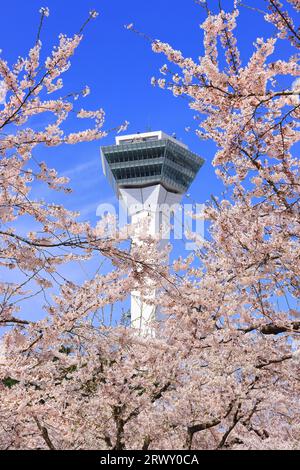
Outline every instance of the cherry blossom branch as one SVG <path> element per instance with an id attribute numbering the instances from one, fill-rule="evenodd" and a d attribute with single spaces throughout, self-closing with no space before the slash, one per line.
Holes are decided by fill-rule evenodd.
<path id="1" fill-rule="evenodd" d="M 49 435 L 48 431 L 46 427 L 42 425 L 36 416 L 33 417 L 41 434 L 42 437 L 50 450 L 56 450 L 49 436 Z"/>

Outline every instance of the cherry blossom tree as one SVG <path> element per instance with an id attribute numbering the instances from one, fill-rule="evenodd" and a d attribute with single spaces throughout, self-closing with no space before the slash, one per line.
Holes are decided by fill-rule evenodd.
<path id="1" fill-rule="evenodd" d="M 165 54 L 170 64 L 161 68 L 165 78 L 153 79 L 152 83 L 171 90 L 175 96 L 185 96 L 199 117 L 198 137 L 213 140 L 218 148 L 213 163 L 226 188 L 224 200 L 213 199 L 202 215 L 210 222 L 210 238 L 186 259 L 178 259 L 171 268 L 161 264 L 154 241 L 149 238 L 129 252 L 120 248 L 117 239 L 105 237 L 105 227 L 81 224 L 65 208 L 29 200 L 32 179 L 42 180 L 55 190 L 64 187 L 65 181 L 41 163 L 37 172 L 27 169 L 34 147 L 41 143 L 52 145 L 90 140 L 102 137 L 103 112 L 79 111 L 79 117 L 95 118 L 95 129 L 65 135 L 60 126 L 73 106 L 69 96 L 52 101 L 41 99 L 43 88 L 51 92 L 61 87 L 60 75 L 69 65 L 69 59 L 81 39 L 81 33 L 70 40 L 61 35 L 59 46 L 45 63 L 46 72 L 38 79 L 39 38 L 27 60 L 21 60 L 11 69 L 2 61 L 0 70 L 8 90 L 7 101 L 0 117 L 8 133 L 1 136 L 1 241 L 3 269 L 21 269 L 30 282 L 34 279 L 43 290 L 51 289 L 48 278 L 57 278 L 60 264 L 100 253 L 113 261 L 109 274 L 100 274 L 80 285 L 63 281 L 51 304 L 46 304 L 47 316 L 35 322 L 19 317 L 17 300 L 26 296 L 26 282 L 2 285 L 2 324 L 11 326 L 3 339 L 1 364 L 0 445 L 2 449 L 277 449 L 298 449 L 300 436 L 299 381 L 299 341 L 300 323 L 298 319 L 299 277 L 299 162 L 295 155 L 298 138 L 299 92 L 295 77 L 300 73 L 296 56 L 271 60 L 278 41 L 288 41 L 292 48 L 299 47 L 299 33 L 291 19 L 300 8 L 298 0 L 291 0 L 284 7 L 278 0 L 265 0 L 266 11 L 253 11 L 273 25 L 273 35 L 267 39 L 258 39 L 247 64 L 242 64 L 234 32 L 240 9 L 248 7 L 236 1 L 232 11 L 226 11 L 214 2 L 199 1 L 206 16 L 201 26 L 204 34 L 204 55 L 196 62 L 161 41 L 152 41 L 153 51 Z M 125 298 L 133 287 L 147 295 L 148 277 L 161 293 L 155 300 L 166 317 L 153 338 L 140 336 L 130 328 L 113 327 L 99 320 L 98 310 Z M 57 121 L 40 133 L 23 128 L 29 117 L 46 109 L 53 113 Z M 38 221 L 43 230 L 25 237 L 15 232 L 13 222 L 24 213 Z M 49 11 L 42 9 L 42 21 Z M 16 131 L 10 130 L 16 125 L 22 126 Z"/>
<path id="2" fill-rule="evenodd" d="M 297 447 L 299 427 L 299 408 L 297 404 L 299 364 L 299 304 L 299 160 L 295 156 L 299 139 L 299 89 L 294 77 L 300 74 L 297 54 L 286 59 L 272 60 L 277 43 L 283 40 L 288 41 L 295 49 L 299 48 L 300 34 L 293 22 L 293 9 L 288 10 L 277 0 L 264 1 L 266 12 L 255 11 L 275 26 L 273 36 L 267 39 L 257 38 L 255 49 L 247 64 L 242 64 L 234 30 L 237 24 L 240 8 L 248 7 L 237 2 L 232 12 L 225 12 L 220 4 L 217 12 L 210 9 L 212 2 L 200 2 L 208 15 L 203 23 L 205 53 L 197 63 L 165 43 L 153 40 L 152 47 L 155 52 L 165 54 L 171 64 L 162 67 L 163 79 L 153 79 L 152 83 L 171 90 L 175 96 L 188 97 L 190 107 L 197 112 L 200 123 L 197 132 L 199 138 L 212 139 L 219 148 L 212 163 L 227 189 L 226 198 L 207 207 L 204 216 L 211 221 L 211 240 L 197 254 L 203 263 L 200 270 L 190 267 L 190 282 L 185 276 L 185 294 L 190 302 L 184 314 L 175 299 L 176 325 L 180 316 L 180 333 L 184 342 L 185 330 L 193 332 L 195 345 L 201 352 L 206 370 L 217 368 L 213 374 L 215 385 L 208 381 L 208 393 L 217 395 L 214 400 L 206 396 L 205 405 L 209 402 L 207 423 L 213 432 L 217 442 L 206 446 L 221 447 L 266 448 Z M 195 424 L 186 424 L 190 431 L 189 445 L 200 445 L 192 442 L 194 431 L 204 430 L 204 425 L 196 414 Z M 300 2 L 291 1 L 289 5 L 299 12 Z M 199 399 L 203 404 L 203 386 L 198 392 Z M 229 393 L 228 386 L 230 381 L 235 393 Z M 222 407 L 218 414 L 215 410 L 217 402 Z M 228 396 L 225 400 L 222 391 L 227 389 Z M 178 72 L 170 72 L 171 67 L 177 67 Z M 202 375 L 205 384 L 209 373 Z M 197 413 L 200 407 L 191 402 Z M 216 343 L 219 351 L 213 350 Z"/>

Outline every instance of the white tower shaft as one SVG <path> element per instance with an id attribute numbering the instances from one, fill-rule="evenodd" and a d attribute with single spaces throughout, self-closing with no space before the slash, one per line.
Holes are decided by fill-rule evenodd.
<path id="1" fill-rule="evenodd" d="M 171 216 L 173 211 L 174 213 L 183 195 L 167 191 L 160 183 L 152 186 L 141 188 L 132 188 L 120 189 L 121 203 L 125 204 L 132 223 L 135 228 L 135 233 L 131 242 L 142 247 L 143 247 L 143 239 L 147 236 L 159 237 L 159 249 L 163 250 L 170 240 Z M 158 319 L 159 312 L 159 308 L 153 304 L 156 294 L 155 288 L 151 289 L 151 281 L 149 278 L 148 282 L 149 292 L 146 296 L 142 295 L 140 291 L 134 290 L 131 293 L 131 326 L 136 329 L 142 335 L 153 335 L 153 321 Z"/>

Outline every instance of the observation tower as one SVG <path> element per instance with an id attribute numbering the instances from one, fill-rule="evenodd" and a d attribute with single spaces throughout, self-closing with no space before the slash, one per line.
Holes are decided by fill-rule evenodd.
<path id="1" fill-rule="evenodd" d="M 143 234 L 145 237 L 145 226 L 148 235 L 159 235 L 161 249 L 168 243 L 168 233 L 170 233 L 170 214 L 174 205 L 179 204 L 183 195 L 188 189 L 204 161 L 194 153 L 190 151 L 186 145 L 161 131 L 157 131 L 116 137 L 115 145 L 101 147 L 101 154 L 103 171 L 113 188 L 120 202 L 126 206 L 132 224 L 142 227 Z M 142 299 L 139 291 L 131 291 L 131 326 L 139 330 L 140 334 L 145 335 L 151 333 L 151 325 L 158 315 L 158 309 L 150 303 L 155 294 L 155 289 L 149 297 L 149 303 Z M 137 235 L 132 241 L 133 243 L 142 244 L 142 238 Z"/>

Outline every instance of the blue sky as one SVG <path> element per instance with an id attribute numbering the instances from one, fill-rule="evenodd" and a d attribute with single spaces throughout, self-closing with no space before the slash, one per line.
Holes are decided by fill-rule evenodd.
<path id="1" fill-rule="evenodd" d="M 57 40 L 58 34 L 62 32 L 70 35 L 79 29 L 91 9 L 96 9 L 101 15 L 89 24 L 83 41 L 72 60 L 72 67 L 63 77 L 66 91 L 78 90 L 89 84 L 92 93 L 80 104 L 89 109 L 104 108 L 106 115 L 105 129 L 113 128 L 126 120 L 130 122 L 128 133 L 143 132 L 150 130 L 161 130 L 170 134 L 174 133 L 206 161 L 196 178 L 189 192 L 191 196 L 190 200 L 202 203 L 209 199 L 211 194 L 220 195 L 223 189 L 221 182 L 216 177 L 211 164 L 215 149 L 213 143 L 200 141 L 192 131 L 187 133 L 184 128 L 196 129 L 197 124 L 193 117 L 195 113 L 188 108 L 186 99 L 172 97 L 171 93 L 151 86 L 150 80 L 153 75 L 159 76 L 158 70 L 166 62 L 163 56 L 153 53 L 147 41 L 124 28 L 124 24 L 133 23 L 136 28 L 152 37 L 168 42 L 184 54 L 195 59 L 203 53 L 202 34 L 199 25 L 204 19 L 204 11 L 192 0 L 153 0 L 146 2 L 139 0 L 75 0 L 49 0 L 44 3 L 40 0 L 1 2 L 0 48 L 3 57 L 11 63 L 20 55 L 24 57 L 35 40 L 39 19 L 38 9 L 42 6 L 49 6 L 50 16 L 46 19 L 41 37 L 46 57 Z M 117 202 L 112 190 L 102 173 L 99 150 L 100 145 L 107 145 L 114 142 L 114 133 L 101 141 L 73 146 L 64 146 L 52 149 L 38 148 L 36 156 L 70 177 L 74 192 L 69 196 L 47 192 L 38 185 L 34 189 L 34 193 L 54 202 L 62 202 L 71 209 L 81 211 L 81 218 L 96 222 L 96 206 L 103 202 Z M 259 13 L 242 8 L 237 33 L 244 63 L 251 54 L 256 36 L 269 37 L 274 29 L 265 23 Z M 250 6 L 264 7 L 265 3 L 260 0 L 248 0 Z M 290 51 L 280 41 L 278 51 L 284 56 Z M 178 255 L 184 246 L 179 244 L 173 252 Z M 223 0 L 224 7 L 231 6 L 231 0 Z M 78 277 L 84 279 L 84 271 Z M 23 228 L 30 231 L 26 223 Z M 37 127 L 44 123 L 36 122 Z"/>
<path id="2" fill-rule="evenodd" d="M 193 111 L 189 110 L 186 100 L 172 97 L 171 93 L 150 86 L 151 77 L 158 74 L 158 70 L 165 62 L 164 57 L 153 53 L 147 41 L 124 29 L 124 25 L 133 22 L 138 30 L 168 42 L 188 56 L 196 58 L 203 53 L 202 33 L 198 26 L 204 20 L 204 11 L 192 0 L 153 0 L 149 2 L 134 0 L 101 0 L 69 1 L 48 0 L 44 5 L 41 0 L 20 1 L 1 2 L 0 46 L 3 56 L 11 62 L 19 55 L 25 55 L 34 42 L 39 18 L 38 10 L 42 6 L 50 7 L 50 17 L 46 19 L 41 38 L 46 56 L 60 32 L 71 34 L 79 29 L 90 9 L 94 8 L 100 12 L 99 18 L 89 24 L 83 41 L 72 60 L 72 67 L 64 77 L 65 89 L 69 91 L 78 90 L 88 83 L 92 93 L 82 104 L 87 108 L 103 107 L 106 113 L 106 128 L 112 128 L 126 120 L 130 121 L 129 132 L 145 131 L 149 128 L 175 134 L 206 160 L 191 189 L 190 193 L 197 202 L 204 202 L 212 194 L 219 194 L 222 190 L 221 184 L 215 176 L 211 163 L 215 148 L 211 143 L 200 141 L 192 132 L 186 133 L 185 126 L 196 128 Z M 62 147 L 49 150 L 40 148 L 37 156 L 72 177 L 74 191 L 67 204 L 73 209 L 81 209 L 84 217 L 94 218 L 96 205 L 104 200 L 113 198 L 113 192 L 103 177 L 99 157 L 99 146 L 110 144 L 115 136 L 111 134 L 99 142 Z M 261 35 L 269 36 L 273 27 L 266 27 L 258 13 L 244 9 L 239 19 L 238 33 L 244 60 L 250 55 L 253 41 L 259 28 Z M 250 0 L 248 4 L 261 6 L 263 2 Z M 226 0 L 223 5 L 230 5 L 232 1 Z"/>

